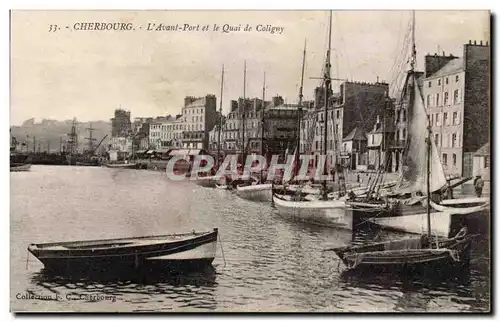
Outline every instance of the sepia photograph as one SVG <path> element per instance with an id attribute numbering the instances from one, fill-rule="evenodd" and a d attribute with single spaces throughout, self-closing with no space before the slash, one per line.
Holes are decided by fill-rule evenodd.
<path id="1" fill-rule="evenodd" d="M 483 10 L 24 10 L 10 10 L 10 311 L 15 313 L 100 312 L 214 312 L 433 313 L 492 313 L 491 196 L 491 11 Z"/>

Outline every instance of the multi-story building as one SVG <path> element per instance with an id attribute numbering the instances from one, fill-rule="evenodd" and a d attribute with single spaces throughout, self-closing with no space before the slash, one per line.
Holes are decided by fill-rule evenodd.
<path id="1" fill-rule="evenodd" d="M 124 137 L 129 135 L 132 131 L 131 121 L 130 116 L 130 112 L 122 109 L 115 109 L 114 116 L 111 120 L 112 130 L 111 137 Z"/>
<path id="2" fill-rule="evenodd" d="M 135 117 L 132 125 L 133 129 L 134 147 L 138 150 L 147 150 L 149 147 L 150 125 L 153 121 L 153 117 Z"/>
<path id="3" fill-rule="evenodd" d="M 463 56 L 461 57 L 434 54 L 425 56 L 426 72 L 422 91 L 425 101 L 425 105 L 429 114 L 433 136 L 446 174 L 452 176 L 472 176 L 473 153 L 489 141 L 490 116 L 490 48 L 488 43 L 469 42 L 463 46 Z"/>
<path id="4" fill-rule="evenodd" d="M 403 163 L 404 151 L 406 147 L 408 136 L 409 127 L 408 125 L 410 102 L 410 97 L 409 92 L 412 85 L 407 74 L 407 78 L 401 92 L 398 96 L 394 103 L 394 137 L 393 144 L 388 146 L 391 154 L 391 167 L 388 169 L 395 172 L 400 171 Z M 415 77 L 420 90 L 422 93 L 423 80 L 425 76 L 424 72 L 415 71 Z"/>
<path id="5" fill-rule="evenodd" d="M 264 122 L 264 150 L 268 155 L 275 154 L 280 154 L 282 155 L 288 150 L 289 155 L 295 152 L 297 146 L 299 118 L 299 106 L 296 104 L 285 104 L 282 102 L 273 101 L 271 105 L 265 109 Z M 260 150 L 260 140 L 259 143 L 255 144 L 255 148 Z M 277 103 L 282 103 L 280 104 L 274 105 Z"/>
<path id="6" fill-rule="evenodd" d="M 189 96 L 185 98 L 184 106 L 182 109 L 183 129 L 182 142 L 184 148 L 207 149 L 208 147 L 208 134 L 213 128 L 217 121 L 216 100 L 215 95 L 207 95 L 203 97 L 198 98 Z"/>
<path id="7" fill-rule="evenodd" d="M 242 153 L 244 146 L 246 151 L 249 151 L 251 146 L 255 148 L 255 142 L 260 142 L 261 134 L 261 127 L 263 108 L 264 105 L 262 100 L 257 98 L 249 99 L 251 98 L 240 98 L 237 100 L 231 100 L 231 108 L 226 118 L 226 122 L 223 126 L 223 131 L 224 149 L 229 151 L 232 153 Z"/>
<path id="8" fill-rule="evenodd" d="M 310 153 L 317 156 L 315 162 L 317 164 L 320 155 L 326 150 L 328 163 L 331 167 L 336 163 L 341 163 L 338 159 L 340 155 L 343 138 L 347 136 L 351 131 L 358 127 L 366 133 L 372 129 L 376 121 L 378 115 L 382 115 L 387 103 L 386 95 L 389 89 L 389 84 L 382 82 L 371 83 L 363 82 L 354 82 L 348 81 L 341 84 L 339 93 L 330 93 L 329 96 L 330 101 L 327 113 L 328 118 L 327 139 L 327 146 L 324 148 L 324 122 L 325 118 L 324 101 L 325 92 L 323 88 L 316 88 L 314 107 L 306 112 L 301 123 L 301 152 Z"/>
<path id="9" fill-rule="evenodd" d="M 165 148 L 169 148 L 173 147 L 174 131 L 174 123 L 177 119 L 169 115 L 165 117 L 158 117 L 153 120 L 150 125 L 149 141 L 151 147 L 156 149 Z"/>
<path id="10" fill-rule="evenodd" d="M 183 137 L 183 116 L 182 114 L 178 114 L 172 122 L 171 126 L 172 128 L 172 147 L 175 148 L 179 148 L 183 147 L 182 139 Z"/>
<path id="11" fill-rule="evenodd" d="M 239 98 L 237 101 L 231 101 L 231 110 L 228 114 L 223 125 L 222 135 L 223 149 L 230 153 L 240 154 L 244 151 L 249 154 L 261 152 L 261 142 L 264 142 L 263 150 L 266 155 L 285 153 L 287 147 L 292 154 L 297 134 L 298 116 L 298 105 L 290 104 L 285 104 L 282 96 L 275 96 L 269 101 L 263 102 L 260 98 L 246 99 Z"/>
<path id="12" fill-rule="evenodd" d="M 381 118 L 377 115 L 377 120 L 372 131 L 367 133 L 367 147 L 368 151 L 367 162 L 367 169 L 372 170 L 387 169 L 389 172 L 392 168 L 391 162 L 393 160 L 389 156 L 390 151 L 389 146 L 393 146 L 394 134 L 394 121 L 391 116 L 387 117 L 387 116 Z"/>

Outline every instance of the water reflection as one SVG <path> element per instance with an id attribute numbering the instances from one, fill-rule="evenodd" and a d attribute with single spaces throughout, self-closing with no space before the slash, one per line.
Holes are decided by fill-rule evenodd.
<path id="1" fill-rule="evenodd" d="M 31 280 L 34 284 L 47 283 L 54 283 L 60 285 L 71 283 L 86 283 L 90 285 L 94 283 L 100 283 L 113 284 L 120 283 L 125 281 L 145 285 L 152 285 L 160 283 L 165 283 L 177 286 L 189 285 L 198 286 L 216 286 L 216 271 L 213 266 L 209 266 L 201 271 L 189 272 L 184 273 L 147 270 L 142 271 L 96 272 L 72 272 L 70 275 L 66 274 L 62 275 L 44 268 L 40 271 L 32 275 Z"/>
<path id="2" fill-rule="evenodd" d="M 26 291 L 31 294 L 55 294 L 59 301 L 78 300 L 84 300 L 90 302 L 103 301 L 107 300 L 112 302 L 119 301 L 123 303 L 132 302 L 139 307 L 141 303 L 157 302 L 153 311 L 169 310 L 174 308 L 189 307 L 193 309 L 214 310 L 217 306 L 215 295 L 217 273 L 214 267 L 208 267 L 203 271 L 187 273 L 138 272 L 134 273 L 130 272 L 99 273 L 81 273 L 68 275 L 58 275 L 45 269 L 31 275 L 31 285 Z M 145 309 L 134 309 L 141 311 L 148 311 Z M 132 300 L 130 294 L 135 294 Z M 166 306 L 162 307 L 161 302 Z"/>

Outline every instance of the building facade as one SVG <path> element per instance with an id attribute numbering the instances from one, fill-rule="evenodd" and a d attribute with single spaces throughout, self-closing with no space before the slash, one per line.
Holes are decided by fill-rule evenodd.
<path id="1" fill-rule="evenodd" d="M 387 146 L 391 154 L 391 162 L 392 166 L 390 170 L 396 172 L 402 169 L 404 155 L 404 151 L 406 147 L 408 136 L 409 126 L 408 122 L 410 110 L 410 97 L 409 92 L 413 85 L 410 80 L 409 72 L 405 83 L 401 92 L 395 100 L 394 103 L 394 137 L 392 145 Z M 425 77 L 425 72 L 415 71 L 415 77 L 420 90 L 422 93 L 423 80 Z"/>
<path id="2" fill-rule="evenodd" d="M 360 82 L 352 82 L 348 81 L 341 84 L 339 93 L 330 93 L 330 101 L 326 115 L 324 108 L 324 98 L 325 92 L 323 88 L 316 88 L 314 107 L 306 111 L 301 122 L 301 152 L 310 153 L 316 156 L 315 163 L 317 164 L 322 151 L 326 151 L 329 166 L 333 166 L 336 163 L 340 163 L 340 156 L 343 139 L 356 128 L 362 129 L 365 133 L 371 130 L 375 123 L 377 116 L 382 114 L 387 105 L 387 95 L 389 88 L 388 83 L 378 82 L 374 83 Z M 324 145 L 325 121 L 325 117 L 328 117 L 327 127 L 327 137 L 326 148 Z"/>
<path id="3" fill-rule="evenodd" d="M 450 176 L 472 176 L 473 153 L 489 140 L 490 117 L 490 77 L 489 57 L 490 49 L 487 43 L 470 42 L 464 45 L 463 57 L 458 57 L 451 55 L 427 55 L 425 60 L 426 64 L 426 75 L 423 86 L 423 94 L 426 108 L 429 113 L 433 138 L 440 154 L 440 159 L 446 174 Z"/>
<path id="4" fill-rule="evenodd" d="M 203 97 L 198 98 L 189 96 L 185 98 L 184 106 L 182 109 L 182 142 L 183 148 L 208 149 L 209 133 L 213 128 L 217 120 L 216 99 L 215 95 L 207 95 Z"/>
<path id="5" fill-rule="evenodd" d="M 130 116 L 130 112 L 122 109 L 115 109 L 114 116 L 111 120 L 112 133 L 111 134 L 112 137 L 124 137 L 128 135 L 132 132 L 132 126 Z"/>

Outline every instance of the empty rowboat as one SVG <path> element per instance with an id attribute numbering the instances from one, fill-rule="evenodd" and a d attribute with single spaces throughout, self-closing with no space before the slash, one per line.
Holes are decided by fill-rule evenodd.
<path id="1" fill-rule="evenodd" d="M 209 232 L 195 232 L 179 234 L 99 240 L 36 244 L 30 244 L 27 250 L 43 263 L 47 270 L 66 271 L 96 270 L 100 271 L 132 269 L 149 266 L 172 271 L 188 269 L 201 269 L 212 264 L 216 254 L 216 246 L 218 234 L 217 228 Z"/>

